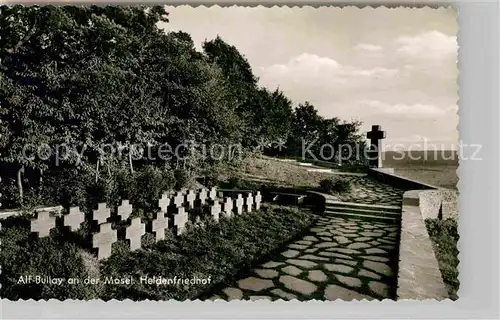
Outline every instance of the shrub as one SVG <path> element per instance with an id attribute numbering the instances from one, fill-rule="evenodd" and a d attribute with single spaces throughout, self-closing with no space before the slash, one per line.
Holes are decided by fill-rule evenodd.
<path id="1" fill-rule="evenodd" d="M 241 177 L 237 176 L 231 176 L 228 180 L 228 187 L 231 188 L 235 189 L 239 189 L 242 184 L 242 180 Z"/>
<path id="2" fill-rule="evenodd" d="M 19 207 L 21 203 L 20 200 L 19 196 L 19 192 L 14 180 L 10 179 L 2 178 L 0 182 L 0 190 L 2 190 L 2 208 L 14 208 Z"/>
<path id="3" fill-rule="evenodd" d="M 177 170 L 174 177 L 174 171 L 149 165 L 137 170 L 132 174 L 128 167 L 118 164 L 112 166 L 109 170 L 103 169 L 96 180 L 96 174 L 87 168 L 63 167 L 58 167 L 44 177 L 42 185 L 30 188 L 25 187 L 22 206 L 20 200 L 16 182 L 11 179 L 3 179 L 0 183 L 3 195 L 2 208 L 30 208 L 37 206 L 61 205 L 65 207 L 74 206 L 79 206 L 84 210 L 91 210 L 98 202 L 106 202 L 110 204 L 119 204 L 122 199 L 130 199 L 139 207 L 150 208 L 153 200 L 161 195 L 164 191 L 173 189 L 177 187 L 182 188 L 189 182 L 189 175 L 184 170 Z"/>
<path id="4" fill-rule="evenodd" d="M 176 169 L 174 172 L 174 177 L 175 183 L 174 187 L 176 190 L 180 190 L 188 185 L 190 178 L 190 176 L 187 170 L 181 169 Z"/>
<path id="5" fill-rule="evenodd" d="M 28 208 L 41 205 L 48 206 L 60 204 L 64 206 L 75 205 L 84 205 L 89 192 L 89 187 L 95 183 L 95 176 L 84 170 L 71 167 L 57 167 L 48 174 L 44 175 L 42 183 L 35 186 L 31 185 L 27 179 L 23 182 L 23 200 L 21 204 L 17 183 L 13 178 L 3 179 L 0 183 L 0 188 L 2 191 L 2 208 Z M 102 192 L 99 196 L 103 196 Z M 90 194 L 96 195 L 91 192 Z"/>
<path id="6" fill-rule="evenodd" d="M 228 179 L 228 183 L 222 183 L 222 187 L 225 188 L 233 189 L 248 190 L 262 190 L 266 185 L 263 183 L 256 181 L 250 181 L 242 178 L 238 176 L 232 176 Z"/>
<path id="7" fill-rule="evenodd" d="M 36 206 L 43 205 L 50 205 L 55 204 L 54 199 L 47 199 L 44 194 L 39 187 L 35 188 L 25 188 L 23 191 L 23 201 L 21 201 L 17 185 L 14 181 L 10 181 L 3 179 L 0 183 L 0 190 L 2 190 L 1 201 L 2 199 L 2 204 L 1 208 L 24 208 L 28 209 Z"/>
<path id="8" fill-rule="evenodd" d="M 160 199 L 163 192 L 170 190 L 174 187 L 174 177 L 171 171 L 166 171 L 153 166 L 146 166 L 139 171 L 134 172 L 128 191 L 129 200 L 135 205 L 133 206 L 148 212 L 151 212 L 155 210 L 157 205 L 157 200 Z"/>
<path id="9" fill-rule="evenodd" d="M 342 193 L 346 193 L 350 191 L 351 189 L 351 184 L 349 180 L 336 178 L 332 178 L 330 179 L 325 179 L 320 181 L 320 187 L 322 191 L 331 194 Z"/>
<path id="10" fill-rule="evenodd" d="M 445 236 L 451 240 L 455 242 L 459 239 L 458 229 L 458 225 L 456 221 L 452 219 L 442 219 L 444 220 L 436 219 L 427 219 L 426 224 L 428 231 L 430 235 L 440 235 Z"/>
<path id="11" fill-rule="evenodd" d="M 203 173 L 202 178 L 201 176 L 198 180 L 204 187 L 208 188 L 217 187 L 219 183 L 219 176 L 218 172 L 207 170 L 207 171 Z"/>
<path id="12" fill-rule="evenodd" d="M 459 239 L 458 230 L 458 225 L 456 221 L 452 219 L 446 219 L 442 220 L 438 219 L 425 219 L 426 226 L 434 246 L 434 248 L 444 282 L 447 286 L 450 298 L 454 299 L 458 298 L 456 294 L 459 288 L 459 272 L 458 267 L 459 261 L 458 257 L 459 251 L 457 245 Z"/>

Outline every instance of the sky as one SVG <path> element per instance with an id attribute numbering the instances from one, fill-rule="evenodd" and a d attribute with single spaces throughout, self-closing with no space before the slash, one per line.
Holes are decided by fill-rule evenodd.
<path id="1" fill-rule="evenodd" d="M 278 87 L 293 101 L 294 106 L 309 100 L 323 117 L 337 117 L 344 120 L 358 120 L 363 122 L 362 131 L 367 132 L 374 124 L 381 125 L 387 137 L 383 142 L 384 150 L 419 149 L 458 149 L 457 41 L 458 26 L 456 20 L 456 12 L 453 8 L 423 9 L 400 8 L 392 9 L 383 8 L 329 7 L 312 8 L 260 7 L 248 8 L 235 6 L 227 8 L 214 7 L 167 6 L 170 22 L 159 26 L 168 31 L 183 31 L 189 33 L 200 52 L 202 42 L 219 36 L 228 43 L 235 46 L 248 60 L 261 86 L 274 90 Z"/>

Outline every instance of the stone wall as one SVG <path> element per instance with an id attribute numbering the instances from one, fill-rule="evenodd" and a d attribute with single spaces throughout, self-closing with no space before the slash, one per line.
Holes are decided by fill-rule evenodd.
<path id="1" fill-rule="evenodd" d="M 393 170 L 389 170 L 392 168 L 370 168 L 368 171 L 368 175 L 373 178 L 381 182 L 406 190 L 429 189 L 438 189 L 438 187 L 418 181 L 399 176 L 393 173 Z"/>
<path id="2" fill-rule="evenodd" d="M 63 210 L 63 206 L 38 206 L 31 209 L 30 212 L 24 212 L 20 210 L 0 210 L 0 220 L 5 219 L 9 217 L 18 215 L 23 214 L 27 214 L 38 211 L 46 211 L 50 212 L 59 213 Z"/>
<path id="3" fill-rule="evenodd" d="M 395 169 L 393 168 L 377 168 L 376 170 L 380 172 L 386 173 L 389 174 L 395 174 Z"/>
<path id="4" fill-rule="evenodd" d="M 434 219 L 458 219 L 458 192 L 454 190 L 439 189 L 437 190 L 426 190 L 419 193 L 419 199 L 420 209 L 422 213 L 423 218 L 425 219 L 429 218 Z"/>
<path id="5" fill-rule="evenodd" d="M 407 299 L 415 299 L 419 300 L 428 299 L 433 299 L 442 300 L 448 298 L 448 293 L 442 278 L 438 263 L 433 248 L 431 240 L 427 231 L 422 212 L 420 208 L 420 194 L 427 191 L 417 190 L 412 190 L 405 193 L 403 197 L 403 203 L 401 229 L 397 297 L 398 300 Z M 423 200 L 431 203 L 430 198 L 426 198 L 430 200 Z"/>
<path id="6" fill-rule="evenodd" d="M 315 191 L 309 190 L 305 193 L 307 194 L 306 203 L 306 204 L 311 206 L 316 214 L 324 214 L 326 202 L 328 195 Z"/>
<path id="7" fill-rule="evenodd" d="M 454 190 L 451 190 L 431 185 L 415 180 L 410 179 L 396 175 L 391 168 L 370 168 L 368 174 L 377 180 L 405 190 L 423 190 L 415 194 L 408 193 L 403 201 L 410 202 L 418 201 L 420 209 L 424 219 L 430 218 L 449 219 L 447 218 L 458 219 L 458 192 Z M 419 199 L 415 200 L 414 201 L 414 197 Z"/>
<path id="8" fill-rule="evenodd" d="M 404 194 L 401 221 L 401 229 L 398 276 L 397 300 L 414 299 L 418 300 L 429 299 L 443 300 L 448 298 L 448 294 L 431 241 L 424 220 L 429 218 L 440 219 L 458 219 L 458 191 L 441 188 L 418 181 L 399 176 L 395 174 L 386 168 L 373 168 L 368 171 L 368 175 L 379 181 L 407 190 Z"/>

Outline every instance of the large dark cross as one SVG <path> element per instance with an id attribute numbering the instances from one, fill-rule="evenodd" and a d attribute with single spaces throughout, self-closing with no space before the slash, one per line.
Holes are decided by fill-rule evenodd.
<path id="1" fill-rule="evenodd" d="M 381 130 L 381 125 L 373 125 L 371 131 L 367 133 L 367 138 L 370 139 L 369 166 L 373 167 L 382 168 L 381 147 L 381 140 L 386 138 L 386 132 Z"/>

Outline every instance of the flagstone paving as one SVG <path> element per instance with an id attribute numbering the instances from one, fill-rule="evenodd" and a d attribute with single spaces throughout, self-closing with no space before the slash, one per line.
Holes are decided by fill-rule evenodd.
<path id="1" fill-rule="evenodd" d="M 387 184 L 381 183 L 370 177 L 347 176 L 342 178 L 351 181 L 351 191 L 337 196 L 339 201 L 348 202 L 353 202 L 367 204 L 390 205 L 401 205 L 402 200 L 402 196 L 405 190 L 397 188 Z"/>
<path id="2" fill-rule="evenodd" d="M 307 236 L 290 244 L 269 261 L 253 269 L 244 277 L 218 292 L 213 296 L 228 300 L 237 299 L 249 299 L 253 300 L 264 299 L 335 300 L 335 299 L 350 300 L 394 298 L 396 287 L 398 226 L 381 222 L 374 222 L 348 218 L 328 216 L 319 218 Z"/>
<path id="3" fill-rule="evenodd" d="M 340 299 L 345 300 L 377 299 L 394 298 L 396 290 L 399 234 L 397 225 L 335 216 L 324 216 L 319 218 L 306 236 L 289 244 L 269 261 L 260 265 L 229 286 L 215 293 L 211 298 L 230 299 L 307 300 L 315 299 L 324 300 Z M 349 192 L 333 196 L 338 201 L 356 203 L 401 206 L 404 190 L 381 183 L 369 177 L 345 176 L 352 184 Z"/>

